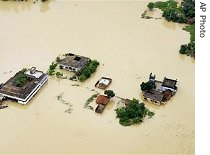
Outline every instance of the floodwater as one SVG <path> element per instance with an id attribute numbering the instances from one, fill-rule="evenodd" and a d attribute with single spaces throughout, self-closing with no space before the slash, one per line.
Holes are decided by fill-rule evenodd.
<path id="1" fill-rule="evenodd" d="M 47 71 L 49 65 L 58 54 L 70 52 L 86 56 L 99 61 L 100 65 L 95 74 L 88 80 L 78 86 L 72 86 L 75 82 L 68 80 L 60 80 L 49 76 L 48 82 L 39 92 L 28 105 L 23 106 L 16 103 L 8 102 L 9 108 L 0 110 L 0 154 L 15 153 L 35 154 L 42 153 L 55 153 L 59 154 L 70 153 L 85 153 L 94 154 L 105 153 L 120 154 L 124 153 L 153 154 L 194 154 L 195 126 L 194 120 L 195 116 L 195 64 L 194 59 L 178 54 L 179 46 L 189 41 L 189 34 L 182 30 L 183 25 L 168 22 L 162 19 L 141 19 L 141 14 L 146 9 L 147 1 L 127 1 L 117 2 L 105 1 L 101 2 L 91 1 L 50 1 L 44 4 L 39 2 L 35 3 L 31 2 L 0 2 L 0 83 L 4 82 L 22 68 L 34 66 L 43 71 Z M 178 93 L 164 106 L 156 106 L 150 103 L 145 103 L 156 115 L 151 119 L 147 119 L 140 125 L 124 127 L 119 124 L 114 110 L 117 106 L 118 100 L 115 96 L 102 115 L 98 115 L 93 111 L 83 108 L 86 100 L 93 94 L 94 84 L 102 75 L 114 79 L 109 89 L 113 89 L 117 96 L 127 98 L 136 98 L 142 101 L 139 86 L 143 81 L 147 81 L 150 72 L 156 74 L 157 79 L 162 80 L 164 76 L 179 80 Z M 57 100 L 57 96 L 63 93 L 63 99 L 73 106 L 71 113 L 64 112 L 70 107 Z M 155 10 L 155 15 L 161 16 L 159 11 Z M 99 93 L 103 93 L 103 91 L 96 89 Z M 91 104 L 95 108 L 97 104 Z"/>

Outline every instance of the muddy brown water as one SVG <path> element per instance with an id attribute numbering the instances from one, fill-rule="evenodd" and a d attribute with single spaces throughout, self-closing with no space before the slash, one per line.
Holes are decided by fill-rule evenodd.
<path id="1" fill-rule="evenodd" d="M 46 3 L 20 2 L 0 2 L 0 83 L 4 82 L 16 72 L 24 67 L 36 66 L 40 70 L 47 71 L 49 65 L 58 54 L 70 52 L 86 56 L 98 60 L 101 64 L 93 76 L 79 87 L 72 86 L 76 82 L 49 77 L 49 81 L 39 92 L 28 105 L 23 106 L 16 103 L 8 102 L 9 108 L 0 110 L 0 154 L 13 153 L 91 153 L 128 153 L 149 154 L 153 153 L 162 154 L 194 154 L 195 126 L 194 122 L 195 114 L 194 110 L 195 85 L 195 66 L 194 59 L 178 54 L 179 46 L 189 41 L 189 34 L 182 30 L 184 25 L 166 22 L 164 19 L 154 20 L 141 19 L 141 13 L 146 9 L 147 1 L 134 1 L 114 2 L 108 1 L 98 2 L 90 1 L 86 2 L 60 1 L 50 1 Z M 114 110 L 117 106 L 118 99 L 114 97 L 101 116 L 92 111 L 83 108 L 86 100 L 93 94 L 94 84 L 102 76 L 111 77 L 113 81 L 109 88 L 115 91 L 116 95 L 125 98 L 136 98 L 142 101 L 139 86 L 143 81 L 147 81 L 150 72 L 156 74 L 157 79 L 162 80 L 165 76 L 179 80 L 177 95 L 164 106 L 156 106 L 150 103 L 145 103 L 156 115 L 151 119 L 147 119 L 140 125 L 124 127 L 119 124 Z M 72 106 L 71 114 L 64 112 L 69 107 L 57 100 L 57 96 L 63 92 L 63 99 L 69 102 Z M 152 15 L 161 16 L 159 11 L 155 10 Z M 103 91 L 96 89 L 99 93 L 103 93 Z M 97 104 L 90 104 L 95 108 Z"/>

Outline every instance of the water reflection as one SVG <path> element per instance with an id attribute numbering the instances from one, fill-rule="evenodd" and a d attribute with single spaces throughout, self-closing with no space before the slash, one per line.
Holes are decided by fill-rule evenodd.
<path id="1" fill-rule="evenodd" d="M 37 5 L 39 5 L 40 8 L 40 12 L 44 12 L 43 13 L 49 10 L 50 9 L 49 5 L 50 3 L 56 1 L 54 0 L 50 0 L 43 2 L 40 1 L 42 0 L 27 0 L 23 1 L 0 1 L 0 10 L 6 11 L 11 10 L 17 13 L 20 11 L 26 10 L 30 10 L 33 7 Z"/>

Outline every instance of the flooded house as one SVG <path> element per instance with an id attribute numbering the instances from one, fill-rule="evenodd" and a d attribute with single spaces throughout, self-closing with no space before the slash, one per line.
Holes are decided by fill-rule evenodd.
<path id="1" fill-rule="evenodd" d="M 171 90 L 174 94 L 176 92 L 177 88 L 176 83 L 177 85 L 177 80 L 170 79 L 165 77 L 162 83 L 161 87 L 161 91 Z"/>
<path id="2" fill-rule="evenodd" d="M 99 95 L 96 100 L 96 102 L 98 105 L 95 110 L 96 113 L 102 113 L 104 110 L 107 104 L 109 103 L 110 99 L 111 98 L 107 98 L 109 97 L 103 95 Z"/>
<path id="3" fill-rule="evenodd" d="M 156 77 L 154 74 L 153 76 L 151 72 L 149 76 L 149 81 L 151 81 L 155 83 L 156 87 L 155 89 L 152 89 L 148 91 L 143 91 L 143 94 L 144 100 L 149 101 L 150 101 L 155 104 L 159 105 L 162 104 L 166 104 L 167 101 L 174 95 L 177 90 L 177 85 L 176 87 L 177 81 L 178 80 L 175 80 L 164 77 L 163 81 L 159 81 L 155 79 Z"/>
<path id="4" fill-rule="evenodd" d="M 19 103 L 24 105 L 28 103 L 31 99 L 41 88 L 47 81 L 48 79 L 46 74 L 41 71 L 35 69 L 37 68 L 33 67 L 30 69 L 24 69 L 20 71 L 17 73 L 6 82 L 3 84 L 1 84 L 0 91 L 1 100 L 10 100 L 15 101 Z"/>
<path id="5" fill-rule="evenodd" d="M 112 80 L 111 78 L 101 77 L 103 78 L 101 78 L 96 82 L 95 87 L 100 88 L 98 89 L 103 89 L 104 90 L 111 84 Z"/>
<path id="6" fill-rule="evenodd" d="M 77 72 L 87 65 L 91 60 L 90 58 L 78 55 L 72 54 L 73 53 L 69 53 L 64 56 L 67 56 L 59 61 L 59 66 L 61 69 L 65 69 L 69 71 Z"/>

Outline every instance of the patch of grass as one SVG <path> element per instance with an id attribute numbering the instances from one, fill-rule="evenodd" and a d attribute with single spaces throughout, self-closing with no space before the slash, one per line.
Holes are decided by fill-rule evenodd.
<path id="1" fill-rule="evenodd" d="M 97 94 L 93 94 L 90 98 L 88 98 L 84 106 L 84 108 L 87 108 L 91 110 L 94 110 L 92 106 L 88 105 L 92 102 L 93 102 L 93 100 L 98 96 L 98 92 Z"/>
<path id="2" fill-rule="evenodd" d="M 66 101 L 63 99 L 63 95 L 64 93 L 63 92 L 57 96 L 57 100 L 58 100 L 62 103 L 68 106 L 68 109 L 64 111 L 66 112 L 69 113 L 71 113 L 73 109 L 72 108 L 72 104 L 71 106 L 70 102 Z"/>

